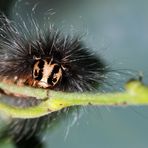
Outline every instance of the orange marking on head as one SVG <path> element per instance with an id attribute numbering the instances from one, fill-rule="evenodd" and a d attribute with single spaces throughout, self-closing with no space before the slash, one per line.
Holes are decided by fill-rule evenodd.
<path id="1" fill-rule="evenodd" d="M 34 63 L 33 72 L 33 77 L 37 83 L 35 83 L 39 86 L 38 87 L 48 88 L 52 88 L 61 80 L 62 76 L 62 69 L 60 65 L 56 63 L 53 63 L 53 59 L 52 58 L 49 63 L 46 58 L 45 60 L 41 60 L 44 61 L 44 64 L 41 69 L 39 66 L 40 62 L 40 60 L 37 60 L 35 64 Z"/>

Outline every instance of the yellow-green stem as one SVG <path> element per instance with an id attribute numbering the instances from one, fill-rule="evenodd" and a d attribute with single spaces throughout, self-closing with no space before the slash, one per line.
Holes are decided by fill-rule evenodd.
<path id="1" fill-rule="evenodd" d="M 138 81 L 131 81 L 126 84 L 125 87 L 126 88 L 124 92 L 104 93 L 70 93 L 50 90 L 49 93 L 49 98 L 47 98 L 47 90 L 43 89 L 27 87 L 19 87 L 15 85 L 9 85 L 5 83 L 0 83 L 0 88 L 4 90 L 9 90 L 7 91 L 19 94 L 18 93 L 22 95 L 26 95 L 28 96 L 35 97 L 38 99 L 43 99 L 43 101 L 38 105 L 32 107 L 22 108 L 14 106 L 13 106 L 0 102 L 0 111 L 5 113 L 10 116 L 14 118 L 34 118 L 42 116 L 59 110 L 63 108 L 73 106 L 80 105 L 84 106 L 88 105 L 103 106 L 124 105 L 148 105 L 148 87 L 144 85 Z"/>

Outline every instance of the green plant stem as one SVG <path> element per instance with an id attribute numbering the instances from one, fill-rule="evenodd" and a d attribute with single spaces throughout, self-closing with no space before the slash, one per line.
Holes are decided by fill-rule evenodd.
<path id="1" fill-rule="evenodd" d="M 148 87 L 142 84 L 141 82 L 137 81 L 129 81 L 125 86 L 125 90 L 124 92 L 104 93 L 70 93 L 50 90 L 49 92 L 49 96 L 47 96 L 47 90 L 43 89 L 27 87 L 19 87 L 15 85 L 9 85 L 5 83 L 0 83 L 0 88 L 4 90 L 18 94 L 25 95 L 27 94 L 27 96 L 35 97 L 38 99 L 43 99 L 43 101 L 38 105 L 31 107 L 23 108 L 10 105 L 0 102 L 0 111 L 14 118 L 34 118 L 42 116 L 62 109 L 62 108 L 79 105 L 85 106 L 87 105 L 104 106 L 108 106 L 119 105 L 117 106 L 124 105 L 148 105 Z M 1 95 L 0 99 L 3 96 Z"/>

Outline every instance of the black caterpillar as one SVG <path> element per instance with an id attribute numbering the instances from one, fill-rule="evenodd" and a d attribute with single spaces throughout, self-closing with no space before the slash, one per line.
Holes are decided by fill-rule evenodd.
<path id="1" fill-rule="evenodd" d="M 14 24 L 7 19 L 5 15 L 1 14 L 0 19 L 0 81 L 3 81 L 17 84 L 18 85 L 28 85 L 34 87 L 41 87 L 47 89 L 53 89 L 59 91 L 74 92 L 95 91 L 103 82 L 107 71 L 106 66 L 102 59 L 94 54 L 91 50 L 87 48 L 79 38 L 80 37 L 65 37 L 58 31 L 53 27 L 49 27 L 48 31 L 44 32 L 39 29 L 39 27 L 35 26 L 37 31 L 35 37 L 28 39 L 22 32 L 18 31 Z M 35 134 L 45 125 L 45 126 L 49 124 L 52 120 L 54 118 L 61 114 L 62 111 L 54 113 L 47 116 L 35 119 L 14 119 L 8 127 L 7 133 L 18 145 L 26 139 L 34 138 Z M 19 103 L 15 103 L 23 107 L 28 105 L 24 100 L 20 98 Z M 35 103 L 31 101 L 30 105 L 34 105 Z"/>

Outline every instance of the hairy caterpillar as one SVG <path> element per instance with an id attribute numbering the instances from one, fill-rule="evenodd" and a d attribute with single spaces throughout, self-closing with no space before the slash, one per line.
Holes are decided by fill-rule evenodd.
<path id="1" fill-rule="evenodd" d="M 67 91 L 65 92 L 78 91 L 82 92 L 85 91 L 96 91 L 97 86 L 101 85 L 104 80 L 106 72 L 108 71 L 104 63 L 101 58 L 95 55 L 92 51 L 88 49 L 78 37 L 65 37 L 58 31 L 53 27 L 48 28 L 47 32 L 41 31 L 37 25 L 34 26 L 36 30 L 36 34 L 34 38 L 27 38 L 27 35 L 22 32 L 18 31 L 14 24 L 1 13 L 0 20 L 0 81 L 4 81 L 10 83 L 14 83 L 18 85 L 28 85 L 34 87 L 40 87 L 46 89 L 53 89 L 59 91 Z M 39 118 L 35 119 L 16 119 L 12 120 L 8 129 L 8 133 L 12 138 L 13 140 L 18 141 L 21 139 L 24 139 L 29 136 L 31 139 L 35 134 L 36 132 L 51 122 L 54 117 L 59 116 L 61 112 L 56 112 L 44 117 Z M 16 105 L 23 107 L 36 104 L 36 101 L 29 103 L 29 98 L 25 100 L 20 98 L 19 101 L 16 101 Z"/>

